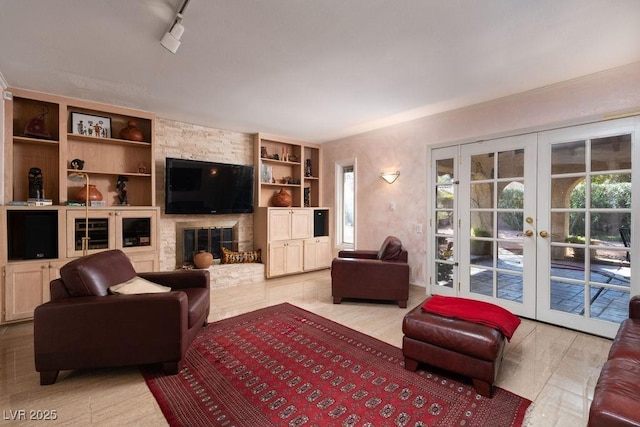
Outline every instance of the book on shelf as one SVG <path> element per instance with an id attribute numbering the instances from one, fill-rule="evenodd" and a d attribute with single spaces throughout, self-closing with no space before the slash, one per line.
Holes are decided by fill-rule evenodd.
<path id="1" fill-rule="evenodd" d="M 53 205 L 53 203 L 52 199 L 29 198 L 28 198 L 27 201 L 27 205 L 30 206 L 49 206 Z"/>
<path id="2" fill-rule="evenodd" d="M 262 164 L 261 178 L 261 182 L 264 183 L 272 183 L 273 175 L 273 170 L 272 166 Z"/>

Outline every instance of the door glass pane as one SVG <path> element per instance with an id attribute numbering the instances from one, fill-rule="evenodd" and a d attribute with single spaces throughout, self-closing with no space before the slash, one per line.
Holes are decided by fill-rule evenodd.
<path id="1" fill-rule="evenodd" d="M 552 190 L 551 199 L 551 208 L 585 208 L 585 196 L 584 177 L 569 177 L 567 178 L 553 178 L 551 186 Z"/>
<path id="2" fill-rule="evenodd" d="M 497 297 L 499 298 L 522 303 L 523 299 L 523 277 L 519 274 L 513 274 L 502 272 L 497 272 Z"/>
<path id="3" fill-rule="evenodd" d="M 626 134 L 596 139 L 592 140 L 591 171 L 597 171 L 631 169 L 631 134 Z"/>
<path id="4" fill-rule="evenodd" d="M 552 145 L 551 160 L 551 173 L 554 174 L 585 172 L 586 170 L 586 159 L 585 155 L 586 145 L 585 141 L 578 141 Z"/>
<path id="5" fill-rule="evenodd" d="M 439 234 L 453 235 L 453 211 L 436 211 L 437 224 L 436 233 Z"/>
<path id="6" fill-rule="evenodd" d="M 486 154 L 475 155 L 471 156 L 471 180 L 474 181 L 492 179 L 494 170 L 494 153 L 484 153 Z"/>
<path id="7" fill-rule="evenodd" d="M 436 182 L 439 184 L 452 183 L 454 174 L 454 158 L 448 159 L 436 160 Z"/>
<path id="8" fill-rule="evenodd" d="M 440 262 L 436 262 L 437 280 L 437 285 L 446 287 L 453 288 L 453 264 L 442 263 Z"/>
<path id="9" fill-rule="evenodd" d="M 550 283 L 551 305 L 551 309 L 569 313 L 579 314 L 584 313 L 584 286 L 554 280 Z"/>
<path id="10" fill-rule="evenodd" d="M 451 209 L 453 208 L 454 194 L 454 185 L 438 185 L 436 195 L 436 208 L 444 208 Z"/>
<path id="11" fill-rule="evenodd" d="M 480 183 L 478 184 L 471 184 L 471 195 L 470 193 L 471 201 L 471 209 L 484 209 L 493 208 L 493 183 Z"/>
<path id="12" fill-rule="evenodd" d="M 510 182 L 502 182 L 498 183 L 498 208 L 507 209 L 522 209 L 524 206 L 524 185 L 522 181 L 512 181 Z"/>
<path id="13" fill-rule="evenodd" d="M 471 228 L 470 232 L 472 237 L 493 237 L 493 212 L 479 212 L 475 211 L 470 213 L 471 223 Z"/>
<path id="14" fill-rule="evenodd" d="M 147 246 L 151 245 L 151 219 L 148 217 L 144 218 L 122 218 L 122 241 L 124 247 L 128 247 Z"/>
<path id="15" fill-rule="evenodd" d="M 629 296 L 629 292 L 622 290 L 591 286 L 591 298 L 590 317 L 612 322 L 619 323 L 627 318 Z"/>
<path id="16" fill-rule="evenodd" d="M 507 178 L 524 177 L 524 149 L 519 149 L 517 150 L 507 151 L 498 153 L 498 178 Z"/>
<path id="17" fill-rule="evenodd" d="M 506 270 L 523 271 L 523 249 L 524 249 L 522 241 L 514 241 L 504 242 L 498 242 L 498 262 L 497 267 Z"/>
<path id="18" fill-rule="evenodd" d="M 109 222 L 108 218 L 88 218 L 88 227 L 85 218 L 77 218 L 75 221 L 75 231 L 74 235 L 75 241 L 75 250 L 82 250 L 82 240 L 85 236 L 85 230 L 88 228 L 88 236 L 89 238 L 88 249 L 107 249 L 109 244 L 108 240 L 109 232 Z"/>
<path id="19" fill-rule="evenodd" d="M 488 296 L 493 296 L 493 271 L 489 269 L 476 267 L 471 267 L 470 272 L 470 292 Z"/>
<path id="20" fill-rule="evenodd" d="M 606 174 L 602 175 L 593 176 L 591 182 L 591 208 L 631 208 L 631 174 Z"/>
<path id="21" fill-rule="evenodd" d="M 514 238 L 522 236 L 523 224 L 523 212 L 498 212 L 498 237 L 503 238 Z"/>

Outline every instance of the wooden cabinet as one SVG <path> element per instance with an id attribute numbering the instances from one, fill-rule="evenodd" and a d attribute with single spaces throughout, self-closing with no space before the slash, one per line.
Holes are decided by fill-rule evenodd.
<path id="1" fill-rule="evenodd" d="M 269 207 L 274 206 L 272 200 L 274 194 L 284 188 L 292 197 L 292 207 L 318 207 L 322 199 L 321 194 L 320 178 L 321 152 L 318 145 L 277 136 L 260 133 L 255 135 L 254 142 L 257 169 L 256 174 L 257 185 L 256 198 L 256 207 Z"/>
<path id="2" fill-rule="evenodd" d="M 330 267 L 332 261 L 330 239 L 327 235 L 320 237 L 316 237 L 304 240 L 303 251 L 304 255 L 303 266 L 303 271 L 308 271 Z"/>
<path id="3" fill-rule="evenodd" d="M 267 265 L 267 271 L 268 277 L 272 277 L 290 274 L 298 273 L 303 271 L 303 244 L 301 240 L 290 240 L 288 241 L 279 241 L 270 243 L 269 247 Z"/>
<path id="4" fill-rule="evenodd" d="M 306 209 L 272 208 L 268 210 L 268 220 L 269 240 L 274 241 L 296 239 L 303 239 L 313 236 L 312 210 Z"/>
<path id="5" fill-rule="evenodd" d="M 152 252 L 157 255 L 158 246 L 157 235 L 158 208 L 121 208 L 117 209 L 90 209 L 88 225 L 89 229 L 89 254 L 110 249 L 119 249 L 128 254 Z M 67 234 L 66 256 L 75 257 L 82 255 L 82 239 L 85 235 L 86 221 L 84 209 L 68 209 L 67 214 Z"/>
<path id="6" fill-rule="evenodd" d="M 3 321 L 7 322 L 12 321 L 29 319 L 33 317 L 33 310 L 39 305 L 50 300 L 49 284 L 52 279 L 59 278 L 59 269 L 65 263 L 60 261 L 50 260 L 25 262 L 8 264 L 3 267 L 4 285 L 4 312 Z"/>
<path id="7" fill-rule="evenodd" d="M 0 302 L 3 306 L 2 323 L 30 319 L 36 306 L 49 300 L 49 282 L 58 276 L 58 269 L 73 258 L 82 255 L 81 237 L 85 234 L 85 207 L 77 207 L 79 196 L 87 180 L 102 194 L 102 201 L 88 208 L 91 252 L 115 248 L 122 249 L 140 271 L 157 271 L 159 267 L 158 219 L 160 210 L 155 207 L 154 113 L 14 88 L 5 90 L 4 105 L 4 156 L 4 198 L 0 207 L 0 268 L 3 274 L 0 284 Z"/>
<path id="8" fill-rule="evenodd" d="M 265 274 L 267 278 L 306 271 L 329 267 L 330 263 L 331 245 L 329 236 L 314 236 L 316 232 L 314 225 L 314 208 L 276 208 L 258 207 L 254 214 L 254 248 L 262 250 L 263 261 L 266 265 Z M 328 230 L 325 225 L 322 231 Z"/>

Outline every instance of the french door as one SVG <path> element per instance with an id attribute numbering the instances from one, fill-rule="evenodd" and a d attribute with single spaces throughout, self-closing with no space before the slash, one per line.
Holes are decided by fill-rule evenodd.
<path id="1" fill-rule="evenodd" d="M 630 295 L 639 293 L 638 285 L 631 282 L 632 266 L 640 262 L 638 254 L 631 246 L 631 230 L 637 230 L 639 215 L 632 215 L 632 207 L 640 205 L 638 195 L 640 187 L 639 154 L 635 118 L 631 118 L 539 133 L 538 153 L 539 165 L 539 183 L 538 290 L 537 319 L 604 336 L 613 337 L 621 321 L 628 317 L 628 304 Z"/>
<path id="2" fill-rule="evenodd" d="M 632 246 L 631 230 L 636 229 L 638 216 L 632 216 L 632 205 L 640 188 L 640 174 L 633 172 L 633 166 L 638 164 L 637 119 L 626 119 L 431 150 L 430 199 L 432 203 L 428 251 L 431 293 L 461 296 L 496 303 L 519 315 L 605 336 L 613 336 L 621 320 L 627 317 L 629 296 L 640 292 L 640 285 L 631 285 L 631 266 L 639 256 Z"/>

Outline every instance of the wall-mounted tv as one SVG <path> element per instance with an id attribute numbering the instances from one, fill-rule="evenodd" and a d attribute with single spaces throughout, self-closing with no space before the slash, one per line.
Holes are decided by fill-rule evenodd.
<path id="1" fill-rule="evenodd" d="M 173 158 L 166 158 L 165 183 L 165 214 L 216 214 L 253 213 L 254 166 L 239 165 Z"/>

